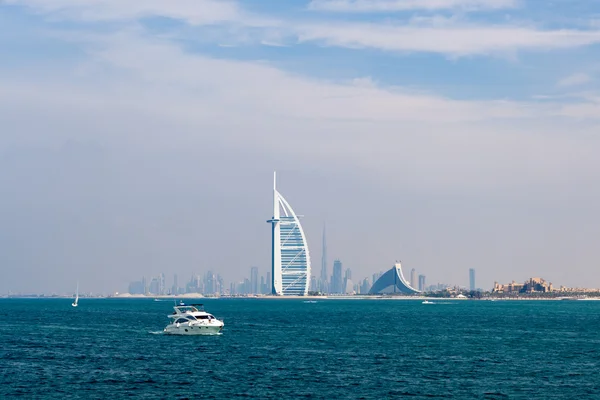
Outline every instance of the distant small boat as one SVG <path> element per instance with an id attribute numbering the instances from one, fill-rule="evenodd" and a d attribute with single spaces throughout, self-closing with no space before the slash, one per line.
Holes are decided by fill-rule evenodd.
<path id="1" fill-rule="evenodd" d="M 72 304 L 73 307 L 77 307 L 78 305 L 78 298 L 79 300 L 78 291 L 78 281 L 77 283 L 76 292 L 76 296 L 74 302 Z"/>
<path id="2" fill-rule="evenodd" d="M 309 301 L 304 301 L 304 303 L 317 303 L 317 301 L 311 300 L 307 300 Z"/>
<path id="3" fill-rule="evenodd" d="M 436 304 L 434 302 L 428 301 L 426 300 L 421 303 L 423 304 Z"/>

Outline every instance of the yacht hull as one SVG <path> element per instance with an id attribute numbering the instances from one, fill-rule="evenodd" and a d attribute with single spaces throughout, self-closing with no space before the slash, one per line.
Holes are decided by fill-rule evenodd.
<path id="1" fill-rule="evenodd" d="M 164 334 L 177 335 L 212 335 L 217 334 L 221 332 L 223 328 L 223 324 L 197 324 L 189 325 L 180 323 L 178 327 L 177 324 L 169 324 L 164 330 Z"/>

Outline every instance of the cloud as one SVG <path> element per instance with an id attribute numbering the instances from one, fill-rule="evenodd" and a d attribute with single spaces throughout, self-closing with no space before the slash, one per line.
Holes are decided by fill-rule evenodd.
<path id="1" fill-rule="evenodd" d="M 515 8 L 518 4 L 517 0 L 312 0 L 308 9 L 320 11 L 345 12 L 390 12 L 412 10 L 432 10 L 455 9 L 480 10 L 489 9 L 493 10 L 509 8 Z"/>
<path id="2" fill-rule="evenodd" d="M 579 119 L 600 119 L 600 97 L 595 99 L 584 103 L 568 104 L 563 105 L 558 113 L 562 116 Z"/>
<path id="3" fill-rule="evenodd" d="M 99 112 L 113 112 L 132 122 L 160 118 L 178 125 L 200 127 L 206 124 L 220 127 L 210 131 L 212 139 L 247 146 L 268 144 L 274 151 L 312 153 L 316 146 L 324 153 L 354 152 L 364 150 L 380 143 L 371 141 L 375 134 L 383 143 L 391 144 L 400 133 L 392 127 L 401 125 L 414 132 L 424 129 L 455 134 L 475 125 L 482 125 L 484 131 L 489 129 L 488 124 L 510 123 L 516 125 L 572 115 L 578 118 L 597 119 L 600 115 L 574 108 L 567 110 L 558 102 L 537 102 L 457 100 L 434 94 L 397 87 L 382 87 L 368 77 L 341 82 L 312 79 L 280 70 L 266 63 L 223 60 L 185 52 L 171 42 L 154 40 L 132 32 L 125 32 L 100 39 L 94 38 L 87 46 L 88 61 L 59 69 L 46 64 L 44 78 L 32 79 L 32 70 L 25 80 L 19 79 L 19 73 L 5 73 L 0 92 L 0 100 L 6 107 L 29 106 L 50 114 L 52 109 L 63 110 L 80 109 L 75 115 Z M 198 140 L 195 130 L 182 129 L 178 137 L 181 143 Z M 242 134 L 238 126 L 248 127 L 253 134 Z M 376 128 L 377 133 L 360 128 L 371 125 Z M 393 146 L 385 146 L 377 151 L 393 151 Z M 329 125 L 338 125 L 338 129 L 324 129 Z M 331 140 L 322 143 L 323 134 Z M 589 108 L 588 101 L 578 106 Z M 113 140 L 125 140 L 117 135 Z M 161 139 L 159 146 L 166 145 Z M 165 122 L 156 125 L 169 125 Z"/>
<path id="4" fill-rule="evenodd" d="M 298 28 L 298 37 L 300 42 L 316 42 L 325 45 L 352 48 L 370 48 L 395 52 L 428 52 L 459 56 L 479 54 L 491 54 L 504 53 L 522 50 L 557 49 L 587 46 L 600 43 L 600 31 L 556 30 L 538 30 L 526 27 L 459 25 L 436 27 L 384 24 L 350 23 L 333 23 L 331 24 L 312 24 Z"/>
<path id="5" fill-rule="evenodd" d="M 134 20 L 146 17 L 166 17 L 180 20 L 192 25 L 203 25 L 225 23 L 236 23 L 248 26 L 269 24 L 273 22 L 244 11 L 235 1 L 225 0 L 180 0 L 167 2 L 160 0 L 87 0 L 83 1 L 69 0 L 5 0 L 5 4 L 25 6 L 43 14 L 50 14 L 54 16 L 85 21 L 97 21 Z"/>
<path id="6" fill-rule="evenodd" d="M 589 82 L 592 80 L 590 76 L 584 73 L 575 73 L 560 80 L 557 84 L 557 86 L 562 87 L 567 87 L 578 86 Z"/>
<path id="7" fill-rule="evenodd" d="M 514 52 L 571 48 L 588 46 L 600 43 L 600 30 L 576 30 L 572 29 L 542 30 L 528 26 L 471 24 L 467 22 L 444 18 L 413 18 L 407 23 L 384 22 L 380 23 L 348 22 L 321 20 L 312 21 L 253 14 L 245 10 L 236 2 L 209 0 L 183 0 L 175 2 L 166 2 L 159 0 L 134 0 L 130 1 L 110 0 L 91 0 L 84 2 L 73 0 L 6 0 L 8 4 L 17 4 L 27 6 L 38 12 L 71 19 L 89 21 L 128 20 L 132 21 L 149 16 L 161 16 L 180 20 L 192 25 L 222 27 L 218 32 L 205 32 L 201 40 L 215 40 L 226 45 L 246 44 L 250 43 L 283 46 L 290 46 L 297 43 L 315 43 L 319 45 L 358 49 L 370 48 L 388 52 L 421 52 L 445 54 L 450 56 L 485 55 L 499 54 L 512 56 Z M 399 1 L 391 2 L 377 0 L 367 2 L 329 1 L 312 2 L 312 7 L 341 6 L 345 4 L 349 7 L 399 7 L 419 4 L 431 7 L 453 7 L 479 4 L 488 7 L 514 6 L 516 2 L 505 0 L 486 1 L 448 0 Z M 236 25 L 237 29 L 227 29 L 228 24 Z"/>
<path id="8" fill-rule="evenodd" d="M 533 118 L 550 112 L 549 106 L 505 101 L 474 101 L 456 100 L 434 94 L 399 88 L 387 88 L 379 86 L 368 77 L 338 83 L 313 79 L 284 72 L 265 63 L 224 60 L 186 53 L 170 42 L 151 40 L 130 31 L 100 39 L 92 39 L 87 50 L 89 60 L 57 73 L 49 83 L 44 79 L 21 82 L 14 76 L 7 75 L 0 92 L 5 100 L 23 104 L 41 102 L 40 108 L 48 103 L 65 110 L 76 107 L 86 110 L 105 109 L 107 102 L 117 109 L 129 109 L 175 120 L 179 123 L 202 124 L 211 121 L 228 121 L 231 115 L 238 115 L 237 119 L 259 120 L 258 124 L 263 124 L 262 118 L 271 118 L 275 121 L 299 120 L 312 124 L 326 123 L 452 123 L 486 121 L 492 119 L 512 119 Z M 300 146 L 312 135 L 309 131 L 303 135 L 289 138 Z M 46 65 L 47 72 L 59 70 Z M 71 84 L 74 75 L 79 85 Z M 241 144 L 245 138 L 236 138 Z M 315 131 L 316 139 L 321 132 Z"/>

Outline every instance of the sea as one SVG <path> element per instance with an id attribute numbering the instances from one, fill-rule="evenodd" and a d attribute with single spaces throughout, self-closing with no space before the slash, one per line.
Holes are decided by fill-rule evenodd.
<path id="1" fill-rule="evenodd" d="M 72 299 L 0 299 L 0 398 L 49 399 L 302 399 L 432 399 L 600 399 L 600 301 L 466 301 L 434 300 L 432 305 L 412 300 L 394 300 L 210 299 L 198 299 L 207 310 L 225 322 L 223 334 L 211 336 L 170 336 L 162 333 L 173 305 L 173 300 L 133 299 L 81 299 L 77 308 L 71 307 Z"/>

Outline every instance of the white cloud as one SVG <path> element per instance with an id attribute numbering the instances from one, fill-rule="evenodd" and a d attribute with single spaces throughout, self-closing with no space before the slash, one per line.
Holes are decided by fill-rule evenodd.
<path id="1" fill-rule="evenodd" d="M 584 119 L 600 119 L 600 98 L 596 98 L 595 101 L 591 101 L 583 103 L 570 104 L 566 104 L 562 106 L 559 112 L 559 115 L 571 118 Z"/>
<path id="2" fill-rule="evenodd" d="M 389 12 L 411 10 L 430 10 L 453 9 L 463 9 L 472 10 L 489 9 L 493 10 L 497 9 L 514 8 L 519 4 L 516 0 L 312 0 L 309 5 L 309 9 L 322 11 L 345 12 Z"/>
<path id="3" fill-rule="evenodd" d="M 584 73 L 575 73 L 560 80 L 557 84 L 560 87 L 565 87 L 578 86 L 589 82 L 592 80 L 590 76 Z"/>
<path id="4" fill-rule="evenodd" d="M 300 42 L 316 41 L 325 45 L 353 48 L 372 48 L 386 51 L 407 52 L 426 52 L 439 53 L 457 56 L 465 55 L 507 53 L 522 50 L 555 49 L 585 46 L 600 43 L 600 31 L 554 30 L 543 31 L 524 27 L 502 26 L 480 26 L 460 25 L 437 27 L 431 27 L 407 25 L 401 26 L 390 24 L 339 23 L 335 24 L 312 24 L 296 28 Z"/>
<path id="5" fill-rule="evenodd" d="M 38 12 L 76 20 L 134 20 L 147 16 L 162 16 L 178 19 L 192 25 L 213 25 L 217 27 L 233 24 L 240 28 L 231 30 L 225 29 L 199 36 L 203 40 L 214 40 L 225 45 L 245 44 L 249 43 L 286 46 L 299 42 L 314 42 L 321 45 L 351 48 L 370 48 L 391 52 L 430 52 L 455 56 L 500 54 L 512 56 L 514 52 L 525 50 L 542 50 L 581 47 L 600 43 L 600 30 L 540 30 L 533 27 L 506 25 L 477 25 L 446 18 L 414 18 L 407 24 L 346 22 L 320 20 L 310 22 L 252 14 L 243 9 L 237 2 L 209 0 L 184 0 L 173 2 L 158 0 L 91 0 L 84 2 L 73 0 L 5 0 L 9 4 L 18 4 L 30 7 Z M 425 0 L 413 3 L 433 6 L 469 4 L 466 0 Z M 514 4 L 505 0 L 472 2 L 471 4 L 479 3 L 490 7 Z M 414 4 L 411 2 L 384 2 L 375 0 L 363 3 L 373 5 Z M 340 2 L 339 4 L 364 4 L 361 2 Z M 223 42 L 224 35 L 228 40 Z"/>
<path id="6" fill-rule="evenodd" d="M 235 1 L 225 0 L 180 0 L 174 1 L 152 0 L 87 0 L 83 1 L 73 0 L 5 0 L 5 4 L 26 6 L 40 13 L 49 14 L 71 19 L 90 21 L 133 20 L 145 17 L 158 16 L 167 17 L 184 21 L 192 25 L 203 25 L 233 22 L 249 26 L 256 26 L 268 25 L 274 22 L 246 12 Z"/>
<path id="7" fill-rule="evenodd" d="M 0 95 L 5 104 L 41 104 L 42 110 L 51 105 L 61 110 L 81 109 L 86 113 L 97 109 L 110 110 L 122 114 L 129 110 L 173 121 L 188 126 L 218 125 L 224 127 L 221 140 L 252 146 L 260 136 L 278 151 L 314 151 L 316 144 L 324 152 L 343 152 L 377 147 L 381 152 L 394 150 L 394 141 L 403 131 L 416 133 L 423 129 L 450 135 L 473 130 L 473 125 L 482 125 L 484 132 L 502 121 L 511 121 L 516 124 L 570 115 L 591 119 L 600 118 L 600 114 L 582 113 L 581 108 L 563 109 L 560 103 L 547 102 L 477 101 L 456 100 L 433 94 L 406 90 L 402 88 L 382 88 L 369 78 L 356 79 L 345 84 L 310 79 L 287 73 L 263 63 L 220 60 L 186 53 L 172 44 L 134 35 L 130 32 L 95 41 L 88 49 L 90 59 L 85 63 L 60 72 L 46 65 L 44 79 L 34 80 L 28 75 L 24 83 L 17 76 L 6 74 Z M 232 129 L 231 125 L 258 128 L 250 135 L 242 135 L 239 128 Z M 324 134 L 334 140 L 328 143 L 320 142 Z M 323 128 L 332 124 L 344 127 L 340 129 Z M 179 137 L 181 141 L 195 140 L 193 134 L 187 138 Z M 53 80 L 47 81 L 50 72 L 54 74 Z M 588 101 L 578 107 L 588 107 Z M 359 128 L 373 125 L 373 129 Z M 375 136 L 381 141 L 371 142 Z M 286 125 L 295 120 L 292 127 Z"/>

